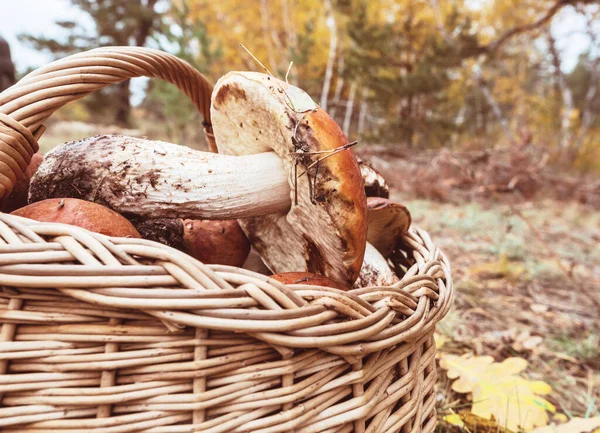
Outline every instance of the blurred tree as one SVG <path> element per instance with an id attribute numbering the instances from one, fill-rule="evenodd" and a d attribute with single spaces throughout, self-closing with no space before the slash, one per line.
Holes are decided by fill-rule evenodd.
<path id="1" fill-rule="evenodd" d="M 395 1 L 387 8 L 373 6 L 373 2 L 361 1 L 354 2 L 347 24 L 350 49 L 345 58 L 347 76 L 369 88 L 369 98 L 378 102 L 373 106 L 374 114 L 383 120 L 382 127 L 375 133 L 383 139 L 399 138 L 407 145 L 433 145 L 446 142 L 450 133 L 460 128 L 455 120 L 461 107 L 450 99 L 448 90 L 454 80 L 458 79 L 463 61 L 479 52 L 479 45 L 469 16 L 460 12 L 462 6 L 455 2 L 453 7 L 445 11 L 445 26 L 451 29 L 453 40 L 449 43 L 436 30 L 435 16 L 429 5 L 423 2 Z"/>
<path id="2" fill-rule="evenodd" d="M 600 88 L 600 78 L 598 75 L 598 57 L 594 57 L 589 51 L 581 54 L 575 67 L 566 77 L 567 82 L 573 93 L 573 103 L 582 114 L 584 109 L 588 95 L 589 89 L 594 87 L 597 89 L 591 97 L 591 111 L 597 115 L 600 115 Z M 592 80 L 596 80 L 595 84 Z"/>
<path id="3" fill-rule="evenodd" d="M 188 0 L 182 0 L 172 4 L 165 16 L 159 31 L 154 38 L 157 43 L 163 50 L 170 51 L 178 57 L 187 61 L 198 70 L 206 74 L 210 69 L 222 56 L 222 47 L 209 37 L 204 22 L 197 18 L 193 18 L 190 12 Z M 201 123 L 201 117 L 193 104 L 186 95 L 174 86 L 161 80 L 153 80 L 149 82 L 146 97 L 141 107 L 146 110 L 164 126 L 164 132 L 169 140 L 192 147 L 205 147 L 200 144 L 203 138 Z"/>
<path id="4" fill-rule="evenodd" d="M 93 29 L 74 21 L 57 21 L 56 24 L 67 32 L 66 38 L 60 41 L 32 34 L 23 34 L 18 36 L 21 40 L 30 44 L 37 49 L 51 52 L 58 58 L 63 56 L 98 47 L 114 45 L 119 46 L 129 45 L 144 46 L 150 35 L 160 26 L 160 16 L 156 7 L 160 0 L 70 0 L 72 5 L 88 15 L 93 24 Z M 112 114 L 113 120 L 120 126 L 126 127 L 130 125 L 130 87 L 129 80 L 95 93 L 86 99 L 86 104 L 91 113 L 100 117 Z"/>

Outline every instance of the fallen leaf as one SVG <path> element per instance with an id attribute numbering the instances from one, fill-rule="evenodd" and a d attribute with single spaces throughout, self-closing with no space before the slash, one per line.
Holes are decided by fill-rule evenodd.
<path id="1" fill-rule="evenodd" d="M 434 338 L 437 351 L 438 350 L 446 344 L 449 340 L 449 338 L 441 334 L 435 333 L 434 334 Z"/>
<path id="2" fill-rule="evenodd" d="M 471 273 L 483 279 L 491 279 L 506 278 L 511 281 L 517 281 L 525 272 L 524 266 L 515 262 L 510 262 L 506 254 L 502 254 L 498 261 L 480 264 L 473 266 L 470 270 Z"/>
<path id="3" fill-rule="evenodd" d="M 463 428 L 465 425 L 460 415 L 458 414 L 450 414 L 443 417 L 443 421 L 449 424 Z"/>
<path id="4" fill-rule="evenodd" d="M 452 414 L 446 416 L 442 419 L 446 423 L 460 428 L 460 432 L 464 433 L 468 432 L 497 433 L 513 433 L 513 431 L 506 429 L 501 426 L 494 420 L 488 420 L 473 414 L 466 411 L 461 411 L 460 413 Z M 445 429 L 440 431 L 446 431 Z"/>
<path id="5" fill-rule="evenodd" d="M 532 433 L 589 433 L 600 427 L 600 416 L 597 417 L 584 419 L 582 418 L 574 418 L 566 423 L 558 425 L 553 424 L 542 428 L 535 429 Z"/>
<path id="6" fill-rule="evenodd" d="M 549 420 L 548 412 L 555 412 L 555 407 L 541 396 L 549 394 L 552 390 L 550 386 L 544 382 L 528 380 L 518 375 L 527 367 L 527 360 L 520 358 L 509 358 L 500 363 L 495 363 L 492 357 L 486 356 L 482 357 L 445 355 L 440 360 L 440 367 L 447 370 L 447 374 L 450 379 L 456 379 L 451 386 L 454 391 L 460 393 L 471 393 L 473 402 L 471 413 L 488 420 L 494 418 L 499 425 L 515 431 L 522 429 L 529 430 L 535 427 L 548 425 Z"/>
<path id="7" fill-rule="evenodd" d="M 559 413 L 557 413 L 553 415 L 552 420 L 556 423 L 561 424 L 565 423 L 569 420 L 567 416 L 565 414 Z"/>

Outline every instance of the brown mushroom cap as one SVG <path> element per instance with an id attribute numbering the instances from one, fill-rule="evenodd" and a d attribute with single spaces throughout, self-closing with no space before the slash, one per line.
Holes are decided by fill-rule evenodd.
<path id="1" fill-rule="evenodd" d="M 250 243 L 241 229 L 236 220 L 226 220 L 222 221 L 216 220 L 183 220 L 183 224 L 184 232 L 183 237 L 186 248 L 186 252 L 190 255 L 207 264 L 220 264 L 241 267 L 246 260 L 250 251 Z"/>
<path id="2" fill-rule="evenodd" d="M 308 272 L 284 272 L 286 273 L 275 274 L 270 277 L 285 284 L 297 284 L 310 285 L 335 288 L 346 291 L 348 289 L 344 286 L 324 276 Z"/>
<path id="3" fill-rule="evenodd" d="M 367 239 L 386 259 L 391 254 L 395 247 L 398 238 L 407 232 L 411 224 L 411 215 L 407 208 L 403 205 L 388 199 L 377 197 L 370 197 L 367 199 L 368 213 L 368 230 Z"/>
<path id="4" fill-rule="evenodd" d="M 358 162 L 365 185 L 366 197 L 376 197 L 389 198 L 389 187 L 385 179 L 371 164 L 364 160 L 358 157 Z"/>
<path id="5" fill-rule="evenodd" d="M 287 173 L 291 191 L 292 207 L 286 212 L 240 220 L 240 225 L 269 268 L 278 273 L 303 270 L 324 275 L 349 287 L 358 276 L 362 264 L 366 240 L 366 201 L 363 181 L 355 155 L 346 147 L 348 140 L 339 127 L 304 91 L 265 74 L 250 72 L 230 72 L 217 82 L 212 95 L 211 115 L 214 133 L 219 152 L 228 155 L 245 155 L 274 152 L 280 157 Z"/>
<path id="6" fill-rule="evenodd" d="M 241 267 L 246 260 L 250 250 L 250 244 L 236 220 L 197 220 L 173 218 L 137 219 L 131 220 L 141 234 L 143 238 L 162 243 L 182 251 L 207 264 L 220 264 Z"/>
<path id="7" fill-rule="evenodd" d="M 16 210 L 11 213 L 15 215 L 43 222 L 54 222 L 73 225 L 84 228 L 91 231 L 103 234 L 108 236 L 140 238 L 141 236 L 135 228 L 126 218 L 110 209 L 95 203 L 72 198 L 55 198 L 37 202 Z"/>

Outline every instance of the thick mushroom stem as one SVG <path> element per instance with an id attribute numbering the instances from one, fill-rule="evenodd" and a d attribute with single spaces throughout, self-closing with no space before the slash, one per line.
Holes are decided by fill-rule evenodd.
<path id="1" fill-rule="evenodd" d="M 279 157 L 273 152 L 243 156 L 229 156 L 197 151 L 186 147 L 164 142 L 147 140 L 123 136 L 102 135 L 59 146 L 47 154 L 31 181 L 29 195 L 30 202 L 56 197 L 72 197 L 100 203 L 122 214 L 150 218 L 234 219 L 265 215 L 288 211 L 291 205 L 291 194 L 286 172 Z"/>
<path id="2" fill-rule="evenodd" d="M 360 288 L 378 286 L 391 286 L 400 280 L 390 267 L 387 261 L 374 246 L 367 242 L 365 252 L 363 263 L 358 278 L 354 284 L 354 288 Z"/>

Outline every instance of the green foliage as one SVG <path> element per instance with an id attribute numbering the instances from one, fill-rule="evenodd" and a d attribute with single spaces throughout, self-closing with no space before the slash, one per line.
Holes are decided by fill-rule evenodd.
<path id="1" fill-rule="evenodd" d="M 351 48 L 347 56 L 347 76 L 359 77 L 362 86 L 369 86 L 371 92 L 370 101 L 375 102 L 377 113 L 385 118 L 384 126 L 376 134 L 381 140 L 399 139 L 407 145 L 437 145 L 447 143 L 451 134 L 461 130 L 455 120 L 462 107 L 453 101 L 448 90 L 464 60 L 477 54 L 481 51 L 468 16 L 460 13 L 456 5 L 447 16 L 445 24 L 453 34 L 453 40 L 447 40 L 438 32 L 423 31 L 424 11 L 410 4 L 395 15 L 396 20 L 389 22 L 370 22 L 367 1 L 358 2 L 349 12 L 348 34 Z"/>
<path id="2" fill-rule="evenodd" d="M 592 84 L 592 68 L 597 67 L 593 64 L 594 60 L 590 52 L 587 52 L 580 55 L 576 66 L 567 77 L 567 81 L 572 92 L 574 105 L 581 111 L 584 107 L 587 94 L 589 89 Z M 596 113 L 600 113 L 600 90 L 598 88 L 592 101 L 592 111 Z M 600 75 L 595 85 L 600 88 Z"/>
<path id="3" fill-rule="evenodd" d="M 201 72 L 207 73 L 214 62 L 218 61 L 222 55 L 222 48 L 209 37 L 204 22 L 198 19 L 190 18 L 188 1 L 183 0 L 180 5 L 173 4 L 170 10 L 169 17 L 164 19 L 159 34 L 155 37 L 156 41 L 162 49 L 170 51 L 180 58 L 185 60 Z M 205 147 L 200 144 L 203 140 L 201 118 L 196 108 L 186 95 L 174 86 L 163 81 L 155 80 L 149 83 L 147 94 L 142 107 L 154 118 L 159 121 L 164 129 L 158 132 L 167 138 L 180 144 L 195 147 Z"/>
<path id="4" fill-rule="evenodd" d="M 64 30 L 66 36 L 61 40 L 36 35 L 32 33 L 19 35 L 20 40 L 34 47 L 35 49 L 52 53 L 57 59 L 70 54 L 103 46 L 121 46 L 130 45 L 141 46 L 145 45 L 147 39 L 160 25 L 159 14 L 155 8 L 159 0 L 71 0 L 71 4 L 89 17 L 93 23 L 93 29 L 74 21 L 56 21 L 56 25 Z M 114 121 L 121 126 L 129 126 L 130 122 L 129 81 L 96 92 L 85 99 L 85 104 L 91 115 L 97 121 Z"/>

